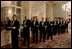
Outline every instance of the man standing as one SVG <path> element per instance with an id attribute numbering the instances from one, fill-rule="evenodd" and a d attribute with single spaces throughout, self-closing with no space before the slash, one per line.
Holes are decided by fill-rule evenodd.
<path id="1" fill-rule="evenodd" d="M 68 23 L 69 23 L 67 19 L 66 18 L 65 25 L 65 32 L 69 33 L 68 32 Z"/>
<path id="2" fill-rule="evenodd" d="M 58 36 L 60 33 L 60 19 L 59 17 L 58 24 Z"/>
<path id="3" fill-rule="evenodd" d="M 20 26 L 19 22 L 16 18 L 16 17 L 15 13 L 12 18 L 13 18 L 12 25 L 12 30 L 11 34 L 12 44 L 12 48 L 18 48 L 18 44 L 19 46 L 18 41 L 19 30 L 18 30 Z"/>
<path id="4" fill-rule="evenodd" d="M 55 36 L 57 33 L 57 27 L 56 18 L 54 21 L 54 25 L 53 29 L 54 27 L 53 32 Z"/>
<path id="5" fill-rule="evenodd" d="M 40 38 L 40 43 L 41 41 L 43 38 L 42 38 L 44 34 L 45 30 L 45 23 L 44 25 L 45 21 L 44 23 L 44 17 L 42 17 L 42 21 L 40 21 L 39 27 L 40 33 L 39 37 L 40 36 L 39 40 Z"/>
<path id="6" fill-rule="evenodd" d="M 48 18 L 46 18 L 45 23 L 45 30 L 43 40 L 44 42 L 46 38 L 46 34 L 48 39 L 48 34 L 50 30 L 49 29 L 50 26 L 48 26 L 49 24 L 48 25 L 49 21 L 48 23 Z"/>
<path id="7" fill-rule="evenodd" d="M 51 41 L 53 39 L 53 35 L 54 27 L 54 22 L 52 21 L 50 21 L 50 33 Z"/>
<path id="8" fill-rule="evenodd" d="M 31 28 L 32 28 L 32 37 L 33 37 L 33 41 L 32 41 L 33 43 L 35 42 L 37 44 L 38 43 L 38 28 L 39 28 L 39 24 L 36 15 L 33 19 L 34 19 L 34 21 L 32 21 L 32 23 L 31 23 Z M 36 41 L 35 41 L 36 40 Z"/>
<path id="9" fill-rule="evenodd" d="M 25 19 L 23 23 L 23 31 L 24 43 L 26 46 L 26 42 L 29 49 L 30 41 L 30 31 L 31 21 L 29 19 Z"/>

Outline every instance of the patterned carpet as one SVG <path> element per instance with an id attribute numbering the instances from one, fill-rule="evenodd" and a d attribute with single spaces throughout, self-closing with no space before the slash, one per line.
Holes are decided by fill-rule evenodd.
<path id="1" fill-rule="evenodd" d="M 33 48 L 71 48 L 71 34 L 69 33 L 63 33 L 65 34 L 61 34 L 59 35 L 53 36 L 53 40 L 46 40 L 46 42 L 41 42 L 38 44 L 31 44 L 30 47 Z"/>
<path id="2" fill-rule="evenodd" d="M 45 40 L 45 42 L 38 42 L 38 44 L 32 43 L 30 44 L 30 48 L 71 48 L 71 33 L 66 33 L 62 34 L 53 36 L 53 40 L 48 39 L 50 40 Z M 25 45 L 21 45 L 20 43 L 22 42 L 19 42 L 19 48 L 27 48 L 27 46 Z M 8 46 L 1 47 L 4 48 L 11 48 L 11 45 L 6 45 Z"/>

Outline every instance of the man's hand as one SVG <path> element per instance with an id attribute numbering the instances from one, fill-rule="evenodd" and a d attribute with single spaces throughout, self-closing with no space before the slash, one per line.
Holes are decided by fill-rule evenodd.
<path id="1" fill-rule="evenodd" d="M 12 28 L 15 29 L 15 27 Z"/>

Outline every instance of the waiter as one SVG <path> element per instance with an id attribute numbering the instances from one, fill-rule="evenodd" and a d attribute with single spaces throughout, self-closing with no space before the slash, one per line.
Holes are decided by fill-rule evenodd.
<path id="1" fill-rule="evenodd" d="M 63 32 L 64 34 L 65 32 L 66 25 L 65 27 L 66 24 L 64 19 L 63 25 L 63 29 L 64 27 Z"/>
<path id="2" fill-rule="evenodd" d="M 64 24 L 63 23 L 63 18 L 61 21 L 61 34 L 63 34 L 63 28 L 64 30 L 63 26 Z"/>
<path id="3" fill-rule="evenodd" d="M 45 27 L 44 17 L 42 17 L 42 22 L 41 20 L 39 25 L 40 35 L 40 39 L 39 37 L 41 43 L 41 40 L 44 38 L 42 38 L 44 34 L 45 30 L 45 28 L 44 25 Z"/>
<path id="4" fill-rule="evenodd" d="M 53 32 L 55 36 L 57 33 L 57 27 L 56 18 L 54 21 L 54 25 L 53 29 L 54 27 Z"/>
<path id="5" fill-rule="evenodd" d="M 43 40 L 45 43 L 46 35 L 48 35 L 48 18 L 46 18 L 45 21 L 45 31 L 43 36 Z"/>
<path id="6" fill-rule="evenodd" d="M 29 49 L 30 41 L 30 31 L 31 21 L 29 19 L 25 19 L 23 23 L 23 31 L 24 43 L 26 46 L 26 42 Z"/>
<path id="7" fill-rule="evenodd" d="M 60 19 L 59 17 L 58 24 L 58 36 L 60 33 Z"/>
<path id="8" fill-rule="evenodd" d="M 68 34 L 68 23 L 69 23 L 67 19 L 65 22 L 65 30 Z"/>
<path id="9" fill-rule="evenodd" d="M 38 32 L 39 24 L 36 16 L 34 16 L 33 18 L 34 22 L 33 20 L 31 24 L 32 32 L 32 36 L 33 42 L 32 40 L 33 44 L 35 42 L 37 45 L 38 41 Z"/>
<path id="10" fill-rule="evenodd" d="M 62 20 L 62 31 L 61 31 L 63 35 L 64 31 L 64 20 Z"/>
<path id="11" fill-rule="evenodd" d="M 54 27 L 54 21 L 50 21 L 50 28 L 51 30 L 50 34 L 51 40 L 53 39 L 53 35 Z"/>
<path id="12" fill-rule="evenodd" d="M 20 26 L 19 22 L 16 18 L 16 17 L 15 13 L 12 18 L 13 19 L 12 24 L 12 29 L 11 36 L 12 44 L 12 48 L 18 48 L 18 44 L 19 46 L 18 41 L 19 30 L 18 30 Z"/>
<path id="13" fill-rule="evenodd" d="M 48 40 L 51 34 L 51 31 L 50 22 L 47 17 L 46 24 L 47 25 L 46 32 L 47 38 Z"/>
<path id="14" fill-rule="evenodd" d="M 58 19 L 56 19 L 56 34 L 58 34 Z"/>

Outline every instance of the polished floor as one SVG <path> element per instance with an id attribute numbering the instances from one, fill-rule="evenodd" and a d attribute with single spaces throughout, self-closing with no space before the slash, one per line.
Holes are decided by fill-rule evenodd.
<path id="1" fill-rule="evenodd" d="M 67 33 L 66 33 L 58 35 L 53 36 L 53 40 L 48 39 L 50 40 L 45 40 L 45 42 L 38 42 L 38 44 L 32 43 L 30 44 L 30 48 L 71 48 L 71 32 Z M 25 45 L 21 45 L 21 42 L 19 38 L 19 48 L 27 48 L 27 46 Z M 1 48 L 11 48 L 11 44 L 9 45 L 7 45 Z"/>

